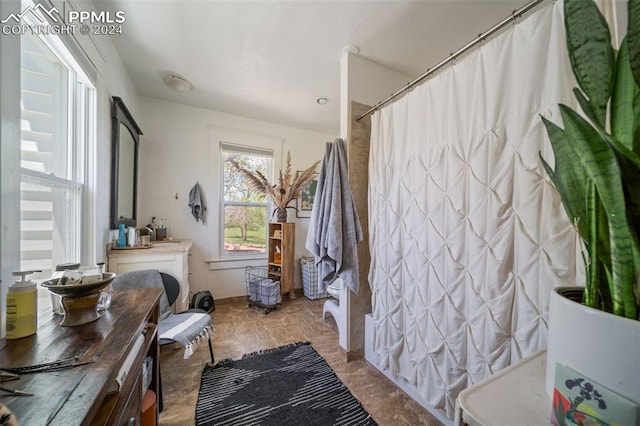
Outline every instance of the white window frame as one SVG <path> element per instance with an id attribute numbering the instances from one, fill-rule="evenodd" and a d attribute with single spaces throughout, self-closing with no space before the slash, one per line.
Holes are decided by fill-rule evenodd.
<path id="1" fill-rule="evenodd" d="M 211 185 L 215 188 L 221 188 L 219 191 L 214 191 L 209 202 L 211 206 L 217 206 L 211 210 L 220 215 L 223 195 L 222 190 L 224 172 L 221 168 L 221 145 L 225 144 L 249 147 L 264 151 L 269 150 L 273 152 L 272 163 L 272 175 L 281 168 L 282 152 L 285 139 L 255 131 L 243 130 L 219 126 L 208 126 L 210 147 Z M 266 264 L 267 253 L 249 256 L 245 255 L 223 256 L 222 247 L 224 236 L 224 219 L 216 218 L 210 222 L 215 224 L 208 233 L 209 237 L 209 257 L 206 261 L 209 265 L 209 270 L 213 271 L 245 268 L 247 266 L 262 266 Z M 273 208 L 269 205 L 267 221 L 270 221 Z M 268 180 L 273 181 L 273 176 L 267 176 Z"/>
<path id="2" fill-rule="evenodd" d="M 231 201 L 227 202 L 224 197 L 225 191 L 224 165 L 225 161 L 225 153 L 235 153 L 239 154 L 261 156 L 270 159 L 270 166 L 266 176 L 271 180 L 273 173 L 274 155 L 272 150 L 246 146 L 230 143 L 222 142 L 220 145 L 220 192 L 221 196 L 220 211 L 220 225 L 219 252 L 222 259 L 236 260 L 241 259 L 264 259 L 268 256 L 266 252 L 268 243 L 268 225 L 272 203 L 267 196 L 265 202 L 243 202 Z M 265 244 L 265 252 L 252 254 L 248 253 L 227 253 L 224 248 L 225 238 L 224 234 L 225 228 L 225 206 L 258 207 L 265 207 L 266 221 L 264 240 Z"/>
<path id="3" fill-rule="evenodd" d="M 65 238 L 64 243 L 71 259 L 64 260 L 88 264 L 95 264 L 95 202 L 96 172 L 97 110 L 97 89 L 94 79 L 89 76 L 83 66 L 87 64 L 81 61 L 85 58 L 76 59 L 61 36 L 52 34 L 37 36 L 68 70 L 67 100 L 68 104 L 67 119 L 68 157 L 67 166 L 67 176 L 61 177 L 51 174 L 20 167 L 20 182 L 30 182 L 46 186 L 77 192 L 76 202 L 77 208 L 70 221 L 76 231 L 75 235 Z M 33 18 L 28 14 L 24 16 L 27 22 Z M 39 304 L 39 309 L 48 307 L 48 304 Z M 34 3 L 22 1 L 24 6 Z M 47 291 L 40 295 L 48 297 Z M 40 279 L 47 278 L 41 275 Z"/>
<path id="4" fill-rule="evenodd" d="M 19 229 L 20 175 L 19 165 L 21 153 L 20 148 L 20 132 L 15 130 L 20 128 L 20 86 L 15 82 L 20 80 L 20 39 L 16 37 L 1 36 L 0 41 L 0 82 L 3 92 L 0 98 L 0 111 L 2 118 L 0 122 L 0 134 L 2 141 L 0 145 L 0 187 L 2 195 L 2 201 L 0 205 L 0 224 L 2 228 L 2 236 L 0 243 L 0 306 L 5 307 L 7 289 L 15 279 L 11 273 L 19 268 L 19 254 L 18 250 L 20 235 Z M 11 13 L 21 13 L 20 1 L 0 1 L 0 16 L 7 16 Z M 0 315 L 0 347 L 4 344 L 5 330 L 5 315 Z"/>

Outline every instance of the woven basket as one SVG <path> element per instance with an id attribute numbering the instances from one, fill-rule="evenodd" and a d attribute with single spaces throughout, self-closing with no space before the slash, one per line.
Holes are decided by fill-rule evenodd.
<path id="1" fill-rule="evenodd" d="M 302 256 L 300 259 L 301 270 L 304 296 L 311 300 L 326 298 L 330 296 L 326 290 L 322 291 L 318 290 L 318 271 L 313 257 Z"/>

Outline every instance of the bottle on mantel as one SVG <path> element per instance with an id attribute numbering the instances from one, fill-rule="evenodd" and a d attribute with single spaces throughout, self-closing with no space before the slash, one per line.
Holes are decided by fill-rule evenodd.
<path id="1" fill-rule="evenodd" d="M 158 227 L 157 223 L 156 218 L 157 217 L 153 216 L 150 224 L 147 225 L 147 227 L 152 229 L 151 241 L 155 241 L 157 239 L 156 232 Z"/>
<path id="2" fill-rule="evenodd" d="M 30 336 L 36 333 L 37 327 L 37 292 L 36 283 L 25 279 L 27 275 L 41 271 L 31 270 L 33 271 L 25 271 L 13 272 L 13 276 L 21 277 L 21 279 L 8 288 L 6 306 L 6 339 L 16 339 Z"/>
<path id="3" fill-rule="evenodd" d="M 125 226 L 122 222 L 119 226 L 119 234 L 116 246 L 120 248 L 126 247 L 126 239 Z"/>

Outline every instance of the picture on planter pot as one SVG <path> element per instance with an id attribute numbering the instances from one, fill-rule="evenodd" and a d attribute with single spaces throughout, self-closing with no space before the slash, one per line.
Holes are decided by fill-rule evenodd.
<path id="1" fill-rule="evenodd" d="M 315 197 L 318 182 L 318 178 L 319 174 L 317 172 L 307 187 L 301 190 L 300 195 L 296 202 L 297 202 L 296 217 L 301 218 L 307 218 L 311 217 L 311 213 L 313 209 L 313 205 Z M 303 172 L 301 171 L 297 171 L 297 176 Z"/>
<path id="2" fill-rule="evenodd" d="M 556 426 L 573 425 L 637 425 L 638 406 L 632 402 L 611 391 L 603 386 L 568 367 L 557 364 L 551 417 L 551 423 Z"/>

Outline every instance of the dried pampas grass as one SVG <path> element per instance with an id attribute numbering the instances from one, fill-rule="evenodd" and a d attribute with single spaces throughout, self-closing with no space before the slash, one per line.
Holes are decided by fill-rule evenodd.
<path id="1" fill-rule="evenodd" d="M 278 181 L 276 185 L 272 185 L 264 175 L 258 171 L 254 171 L 248 170 L 242 167 L 233 159 L 229 160 L 233 167 L 247 177 L 252 187 L 270 197 L 277 208 L 286 209 L 292 201 L 296 199 L 300 196 L 300 192 L 308 186 L 316 174 L 316 169 L 320 161 L 316 161 L 308 168 L 294 178 L 292 174 L 291 154 L 288 151 L 285 170 L 279 170 Z"/>

